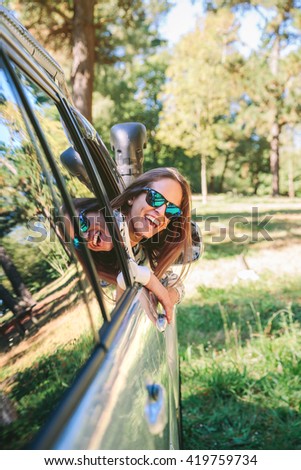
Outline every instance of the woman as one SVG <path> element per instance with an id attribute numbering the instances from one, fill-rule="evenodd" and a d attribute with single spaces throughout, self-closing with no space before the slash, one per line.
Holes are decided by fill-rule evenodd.
<path id="1" fill-rule="evenodd" d="M 137 260 L 142 250 L 149 261 L 151 270 L 147 276 L 144 270 L 144 286 L 154 293 L 165 309 L 168 322 L 171 321 L 173 306 L 181 300 L 181 282 L 185 269 L 185 263 L 179 277 L 175 279 L 172 285 L 166 288 L 159 280 L 165 277 L 171 265 L 182 255 L 184 263 L 188 261 L 191 253 L 191 226 L 190 222 L 191 202 L 191 193 L 189 185 L 182 175 L 174 168 L 158 168 L 146 172 L 140 176 L 125 189 L 123 193 L 114 199 L 111 203 L 116 216 L 120 216 L 125 222 L 128 229 L 129 243 Z M 115 282 L 119 280 L 117 289 L 119 293 L 124 286 L 122 280 L 118 274 L 118 266 L 110 234 L 96 199 L 76 199 L 74 203 L 79 215 L 81 235 L 91 252 L 100 278 Z M 79 244 L 79 240 L 75 237 L 75 246 Z"/>

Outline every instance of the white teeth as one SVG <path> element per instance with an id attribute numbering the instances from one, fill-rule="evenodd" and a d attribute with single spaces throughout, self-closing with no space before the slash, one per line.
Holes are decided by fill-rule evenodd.
<path id="1" fill-rule="evenodd" d="M 97 246 L 98 242 L 99 234 L 100 236 L 100 231 L 97 231 L 93 237 L 92 242 L 93 245 L 96 246 Z"/>
<path id="2" fill-rule="evenodd" d="M 159 220 L 158 220 L 155 218 L 151 216 L 146 216 L 146 217 L 151 223 L 153 225 L 156 227 L 158 227 L 160 223 Z"/>

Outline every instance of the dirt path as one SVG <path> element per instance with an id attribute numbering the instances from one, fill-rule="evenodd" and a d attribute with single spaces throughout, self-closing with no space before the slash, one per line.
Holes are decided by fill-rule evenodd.
<path id="1" fill-rule="evenodd" d="M 234 257 L 224 258 L 216 260 L 207 260 L 204 257 L 192 265 L 189 273 L 185 281 L 186 297 L 187 300 L 193 297 L 197 292 L 197 287 L 201 285 L 208 287 L 222 287 L 233 283 L 237 277 L 239 272 L 246 269 L 240 255 Z M 268 244 L 263 248 L 252 252 L 245 258 L 250 269 L 259 275 L 269 271 L 279 276 L 288 275 L 292 275 L 301 276 L 301 244 L 296 242 L 286 246 L 280 246 L 274 243 L 270 246 Z M 301 285 L 300 287 L 300 296 L 301 294 Z"/>

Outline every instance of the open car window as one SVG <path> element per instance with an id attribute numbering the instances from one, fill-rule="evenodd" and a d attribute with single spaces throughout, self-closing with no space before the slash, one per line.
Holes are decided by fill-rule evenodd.
<path id="1" fill-rule="evenodd" d="M 80 179 L 69 172 L 62 163 L 60 158 L 63 152 L 73 143 L 70 139 L 70 135 L 66 131 L 66 126 L 64 125 L 55 102 L 40 88 L 34 83 L 22 72 L 16 68 L 17 75 L 22 84 L 25 93 L 30 103 L 44 135 L 47 141 L 47 144 L 62 177 L 69 195 L 74 204 L 81 200 L 95 200 L 95 194 Z M 115 306 L 115 281 L 117 273 L 121 270 L 116 249 L 106 252 L 94 253 L 90 260 L 94 265 L 98 279 L 99 287 L 102 293 L 102 299 L 106 313 L 105 317 L 109 318 Z M 73 239 L 69 240 L 66 231 L 65 217 L 67 217 L 67 210 L 63 200 L 59 194 L 56 194 L 57 205 L 60 209 L 58 214 L 57 221 L 66 245 L 70 245 L 75 251 L 75 255 L 84 266 L 85 262 L 83 255 L 84 248 L 82 244 L 78 246 L 73 243 Z M 100 161 L 99 172 L 103 178 L 103 173 L 108 172 L 104 165 L 103 172 Z M 98 317 L 95 321 L 97 329 L 101 326 L 101 322 Z M 103 204 L 99 209 L 105 212 L 106 208 Z M 68 214 L 68 218 L 72 220 L 72 224 L 75 217 Z M 57 188 L 53 184 L 53 191 Z"/>

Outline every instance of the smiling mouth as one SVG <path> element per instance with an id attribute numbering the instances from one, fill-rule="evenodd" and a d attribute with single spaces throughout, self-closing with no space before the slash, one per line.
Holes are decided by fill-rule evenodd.
<path id="1" fill-rule="evenodd" d="M 160 221 L 154 217 L 150 216 L 145 216 L 145 218 L 149 221 L 150 225 L 154 228 L 158 228 L 160 224 Z"/>
<path id="2" fill-rule="evenodd" d="M 99 231 L 97 231 L 94 235 L 91 241 L 91 244 L 95 247 L 99 246 L 101 242 L 101 236 L 100 238 L 101 232 Z"/>

